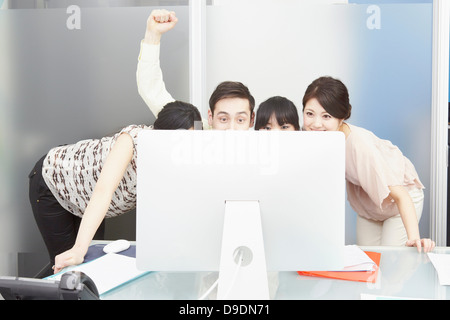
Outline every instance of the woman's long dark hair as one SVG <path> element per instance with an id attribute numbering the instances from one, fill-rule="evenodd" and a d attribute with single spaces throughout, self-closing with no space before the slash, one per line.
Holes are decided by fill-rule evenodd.
<path id="1" fill-rule="evenodd" d="M 279 96 L 275 96 L 268 99 L 259 105 L 256 115 L 255 126 L 255 130 L 259 130 L 266 126 L 273 114 L 275 114 L 276 119 L 279 125 L 290 124 L 294 126 L 295 130 L 300 130 L 299 119 L 297 108 L 293 102 L 288 99 L 284 97 Z"/>

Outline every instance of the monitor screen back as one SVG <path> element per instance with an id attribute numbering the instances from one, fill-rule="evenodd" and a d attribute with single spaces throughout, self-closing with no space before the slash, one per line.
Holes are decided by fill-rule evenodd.
<path id="1" fill-rule="evenodd" d="M 145 130 L 139 134 L 137 146 L 137 267 L 142 270 L 161 271 L 219 271 L 225 204 L 226 200 L 257 200 L 260 206 L 263 238 L 268 271 L 329 270 L 340 270 L 343 265 L 343 251 L 345 243 L 345 138 L 341 132 L 291 132 L 233 131 Z"/>

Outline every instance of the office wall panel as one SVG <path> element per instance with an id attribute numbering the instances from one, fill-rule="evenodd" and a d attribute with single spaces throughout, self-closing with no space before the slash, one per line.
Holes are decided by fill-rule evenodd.
<path id="1" fill-rule="evenodd" d="M 34 220 L 28 200 L 28 174 L 36 161 L 52 147 L 76 142 L 83 139 L 98 138 L 112 133 L 129 124 L 153 124 L 154 117 L 138 94 L 135 75 L 141 40 L 144 36 L 147 18 L 154 7 L 127 7 L 115 0 L 111 8 L 105 1 L 89 1 L 89 7 L 80 6 L 74 7 L 79 11 L 69 10 L 69 5 L 46 9 L 16 9 L 0 10 L 0 174 L 0 274 L 11 273 L 11 268 L 2 270 L 2 258 L 10 260 L 11 254 L 46 253 Z M 176 28 L 164 38 L 168 39 L 161 47 L 162 64 L 166 84 L 170 92 L 179 99 L 189 101 L 189 11 L 187 5 L 166 8 L 176 10 L 180 20 Z M 129 230 L 128 235 L 136 230 Z"/>
<path id="2" fill-rule="evenodd" d="M 390 140 L 399 147 L 402 151 L 414 164 L 425 187 L 425 200 L 423 213 L 420 224 L 421 236 L 430 236 L 430 195 L 431 141 L 432 61 L 432 4 L 400 4 L 398 5 L 380 5 L 381 27 L 378 31 L 365 29 L 359 29 L 358 41 L 360 45 L 360 62 L 362 66 L 359 76 L 353 87 L 353 102 L 357 101 L 353 121 L 358 124 L 373 131 L 382 138 Z"/>

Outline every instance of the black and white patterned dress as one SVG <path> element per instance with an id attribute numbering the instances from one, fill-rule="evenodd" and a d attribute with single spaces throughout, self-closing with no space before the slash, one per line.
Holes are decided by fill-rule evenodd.
<path id="1" fill-rule="evenodd" d="M 136 150 L 138 133 L 142 130 L 152 128 L 142 125 L 131 125 L 124 128 L 119 132 L 112 136 L 99 139 L 91 139 L 80 141 L 74 144 L 62 146 L 51 149 L 43 161 L 42 174 L 47 185 L 62 207 L 77 216 L 82 217 L 91 198 L 95 186 L 107 157 L 119 136 L 123 133 L 129 134 L 132 138 L 134 145 L 133 156 L 131 161 L 127 168 L 123 177 L 112 197 L 112 201 L 106 214 L 106 218 L 114 217 L 130 211 L 136 207 L 136 160 L 137 154 Z"/>

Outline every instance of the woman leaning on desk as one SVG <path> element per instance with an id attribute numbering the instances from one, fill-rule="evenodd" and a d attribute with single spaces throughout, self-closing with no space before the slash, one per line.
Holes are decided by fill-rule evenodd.
<path id="1" fill-rule="evenodd" d="M 346 144 L 346 178 L 348 199 L 351 206 L 357 213 L 357 244 L 371 246 L 383 245 L 400 246 L 416 246 L 419 252 L 423 248 L 425 252 L 433 250 L 435 243 L 429 239 L 420 239 L 418 222 L 422 213 L 424 196 L 423 186 L 413 165 L 390 141 L 380 139 L 368 130 L 344 122 L 351 116 L 351 106 L 349 102 L 349 96 L 346 86 L 339 80 L 329 77 L 321 77 L 312 82 L 308 87 L 303 98 L 303 130 L 312 131 L 340 131 L 345 134 Z"/>
<path id="2" fill-rule="evenodd" d="M 98 139 L 84 140 L 74 144 L 54 148 L 38 161 L 29 176 L 29 196 L 34 216 L 48 251 L 55 273 L 68 266 L 82 263 L 89 246 L 104 218 L 114 217 L 134 209 L 136 205 L 136 141 L 139 131 L 149 129 L 193 129 L 196 121 L 202 122 L 198 109 L 187 103 L 176 101 L 168 104 L 162 109 L 152 127 L 141 125 L 129 125 L 115 135 Z"/>

